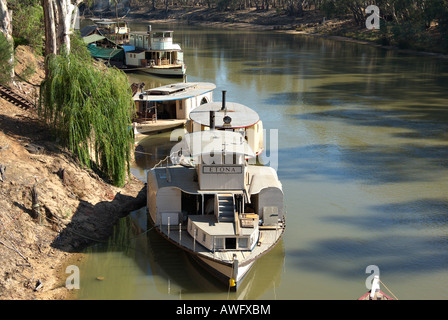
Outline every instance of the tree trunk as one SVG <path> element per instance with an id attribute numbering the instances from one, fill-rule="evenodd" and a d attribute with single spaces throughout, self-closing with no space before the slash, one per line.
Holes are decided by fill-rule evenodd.
<path id="1" fill-rule="evenodd" d="M 65 46 L 68 54 L 70 51 L 70 34 L 71 34 L 75 24 L 77 16 L 77 7 L 83 0 L 76 0 L 74 4 L 69 0 L 42 0 L 42 5 L 44 12 L 45 40 L 45 58 L 52 54 L 56 55 L 61 53 L 61 49 Z"/>
<path id="2" fill-rule="evenodd" d="M 14 56 L 12 30 L 12 12 L 8 11 L 7 5 L 7 1 L 5 0 L 0 0 L 0 32 L 2 32 L 9 43 L 10 43 L 11 47 L 11 57 L 9 61 L 12 66 L 14 65 Z M 10 72 L 11 79 L 13 79 L 15 74 L 14 71 L 14 67 L 11 68 L 11 74 Z"/>

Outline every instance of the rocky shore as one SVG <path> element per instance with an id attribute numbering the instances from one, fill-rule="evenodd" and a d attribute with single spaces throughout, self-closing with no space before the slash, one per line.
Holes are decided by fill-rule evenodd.
<path id="1" fill-rule="evenodd" d="M 65 273 L 66 265 L 79 263 L 83 257 L 82 250 L 90 244 L 107 239 L 118 219 L 125 216 L 131 211 L 146 205 L 145 184 L 133 176 L 123 188 L 114 187 L 99 177 L 94 171 L 84 168 L 56 143 L 46 128 L 39 120 L 36 109 L 24 109 L 0 98 L 0 165 L 2 169 L 0 179 L 0 298 L 5 300 L 16 299 L 28 300 L 35 299 L 70 299 L 70 292 L 65 285 L 66 278 L 70 275 Z M 20 60 L 26 60 L 28 65 L 33 62 L 36 71 L 27 82 L 16 82 L 11 88 L 32 102 L 36 101 L 36 91 L 33 85 L 41 82 L 43 74 L 42 69 L 43 61 L 35 58 L 27 47 L 18 47 L 16 51 L 17 66 L 15 72 L 22 73 Z"/>

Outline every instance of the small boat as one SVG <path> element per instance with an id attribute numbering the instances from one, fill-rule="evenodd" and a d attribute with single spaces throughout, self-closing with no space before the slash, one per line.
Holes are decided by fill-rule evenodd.
<path id="1" fill-rule="evenodd" d="M 179 44 L 173 42 L 173 31 L 152 31 L 149 24 L 147 33 L 139 31 L 129 32 L 129 43 L 124 47 L 125 53 L 125 63 L 128 69 L 134 69 L 152 74 L 164 76 L 183 77 L 186 73 L 186 66 L 183 57 L 183 52 Z"/>
<path id="2" fill-rule="evenodd" d="M 148 220 L 163 237 L 183 250 L 230 289 L 236 291 L 254 264 L 256 260 L 274 248 L 285 232 L 285 217 L 282 185 L 274 169 L 268 166 L 250 165 L 245 157 L 255 157 L 255 153 L 248 144 L 244 136 L 239 132 L 216 129 L 212 122 L 210 130 L 187 133 L 173 149 L 170 155 L 172 165 L 157 166 L 147 172 L 147 200 Z"/>
<path id="3" fill-rule="evenodd" d="M 358 300 L 394 300 L 394 299 L 387 295 L 382 291 L 380 289 L 380 282 L 381 282 L 378 275 L 375 275 L 372 284 L 371 290 L 359 298 Z"/>
<path id="4" fill-rule="evenodd" d="M 114 20 L 110 19 L 96 18 L 92 18 L 91 20 L 98 28 L 98 34 L 102 35 L 111 41 L 119 45 L 128 43 L 129 39 L 129 35 L 130 29 L 128 23 L 120 18 Z"/>
<path id="5" fill-rule="evenodd" d="M 263 125 L 257 112 L 247 106 L 233 102 L 226 102 L 226 91 L 222 91 L 222 102 L 212 102 L 205 104 L 199 106 L 190 112 L 190 117 L 191 121 L 187 124 L 187 132 L 193 132 L 200 131 L 209 129 L 211 121 L 213 121 L 215 128 L 241 132 L 248 142 L 249 145 L 257 156 L 262 153 L 264 147 L 263 140 Z M 210 119 L 210 111 L 214 111 L 215 119 Z"/>
<path id="6" fill-rule="evenodd" d="M 103 60 L 106 64 L 114 66 L 124 71 L 139 71 L 161 76 L 180 77 L 184 77 L 186 73 L 186 67 L 183 56 L 183 52 L 179 44 L 173 42 L 173 31 L 158 31 L 152 32 L 150 24 L 147 31 L 130 31 L 129 27 L 125 21 L 115 21 L 107 19 L 96 20 L 92 19 L 95 25 L 85 27 L 80 31 L 84 41 L 87 45 L 92 57 L 99 60 Z"/>
<path id="7" fill-rule="evenodd" d="M 86 26 L 80 30 L 81 36 L 92 58 L 105 64 L 108 66 L 112 66 L 121 69 L 126 69 L 125 63 L 125 54 L 124 43 L 128 42 L 128 36 L 129 28 L 125 22 L 119 22 L 106 19 L 91 19 L 96 24 Z"/>
<path id="8" fill-rule="evenodd" d="M 198 82 L 188 82 L 184 83 L 179 83 L 171 84 L 146 90 L 141 89 L 132 96 L 136 106 L 136 116 L 133 122 L 134 130 L 134 135 L 157 133 L 184 126 L 188 119 L 190 112 L 202 104 L 211 102 L 213 98 L 213 91 L 216 87 L 214 83 Z"/>
<path id="9" fill-rule="evenodd" d="M 114 66 L 120 69 L 123 67 L 123 63 L 125 55 L 123 49 L 119 46 L 104 36 L 95 33 L 87 36 L 83 37 L 83 40 L 86 45 L 91 57 L 98 61 L 100 61 L 108 66 Z"/>

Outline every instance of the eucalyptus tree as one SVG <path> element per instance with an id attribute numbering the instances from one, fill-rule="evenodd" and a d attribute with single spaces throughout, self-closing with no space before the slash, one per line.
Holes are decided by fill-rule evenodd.
<path id="1" fill-rule="evenodd" d="M 8 9 L 6 0 L 0 0 L 0 31 L 3 35 L 2 43 L 1 54 L 3 61 L 2 73 L 1 77 L 3 82 L 9 82 L 14 76 L 14 70 L 13 66 L 14 58 L 13 49 L 12 24 L 11 13 Z"/>
<path id="2" fill-rule="evenodd" d="M 73 4 L 71 0 L 42 0 L 42 5 L 44 12 L 45 36 L 45 56 L 52 54 L 58 55 L 64 45 L 67 52 L 70 52 L 70 34 L 72 34 L 76 20 L 78 11 L 77 7 L 83 0 L 76 0 Z"/>
<path id="3" fill-rule="evenodd" d="M 69 149 L 80 161 L 85 166 L 98 169 L 105 179 L 115 185 L 120 186 L 124 185 L 127 175 L 130 175 L 130 160 L 134 142 L 131 121 L 134 112 L 131 89 L 126 74 L 115 68 L 108 68 L 103 65 L 94 62 L 78 34 L 73 34 L 75 10 L 79 0 L 73 3 L 69 0 L 43 0 L 45 27 L 45 44 L 46 76 L 41 85 L 39 104 L 39 114 L 55 133 L 61 144 Z"/>

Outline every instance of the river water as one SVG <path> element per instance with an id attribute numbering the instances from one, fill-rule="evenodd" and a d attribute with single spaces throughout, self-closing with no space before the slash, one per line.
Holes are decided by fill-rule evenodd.
<path id="1" fill-rule="evenodd" d="M 357 44 L 275 32 L 216 29 L 173 25 L 174 37 L 184 50 L 189 81 L 214 82 L 217 86 L 213 100 L 221 101 L 221 90 L 227 90 L 226 100 L 242 103 L 258 111 L 267 132 L 265 162 L 275 167 L 283 184 L 287 214 L 287 229 L 282 242 L 271 252 L 256 262 L 245 284 L 238 293 L 231 293 L 218 285 L 179 250 L 166 242 L 152 230 L 147 231 L 145 211 L 140 210 L 121 220 L 109 242 L 96 245 L 88 249 L 89 257 L 80 267 L 81 280 L 77 298 L 87 299 L 356 299 L 367 291 L 366 280 L 371 274 L 370 265 L 379 270 L 381 281 L 399 299 L 448 299 L 448 61 L 438 58 L 408 54 Z M 167 155 L 173 143 L 169 141 L 169 134 L 160 134 L 143 140 L 132 173 L 144 180 L 145 171 Z M 140 74 L 129 74 L 130 82 L 145 82 L 148 88 L 171 83 L 175 80 Z M 135 24 L 131 28 L 144 30 L 147 26 Z"/>

